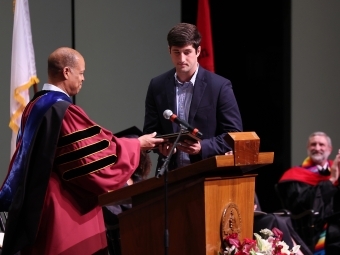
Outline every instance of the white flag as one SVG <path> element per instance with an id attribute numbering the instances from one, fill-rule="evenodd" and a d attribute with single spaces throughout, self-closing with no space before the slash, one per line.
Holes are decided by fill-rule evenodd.
<path id="1" fill-rule="evenodd" d="M 29 100 L 29 88 L 33 85 L 38 83 L 39 81 L 36 75 L 35 59 L 32 39 L 29 9 L 28 0 L 15 0 L 14 24 L 13 29 L 12 48 L 11 71 L 10 107 L 10 121 L 9 126 L 12 130 L 11 151 L 11 158 L 16 148 L 16 138 L 20 125 L 22 113 Z"/>

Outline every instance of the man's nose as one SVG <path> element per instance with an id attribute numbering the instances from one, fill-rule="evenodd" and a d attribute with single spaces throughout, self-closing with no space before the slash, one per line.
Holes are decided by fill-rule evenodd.
<path id="1" fill-rule="evenodd" d="M 179 57 L 182 62 L 184 62 L 185 58 L 185 54 L 183 53 L 181 53 Z"/>

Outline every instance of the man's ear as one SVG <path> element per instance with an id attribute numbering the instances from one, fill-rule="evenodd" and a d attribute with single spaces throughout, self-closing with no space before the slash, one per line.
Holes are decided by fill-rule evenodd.
<path id="1" fill-rule="evenodd" d="M 171 54 L 171 48 L 172 47 L 168 46 L 169 54 Z"/>
<path id="2" fill-rule="evenodd" d="M 196 51 L 197 58 L 200 54 L 201 52 L 201 46 L 198 46 L 197 50 Z"/>
<path id="3" fill-rule="evenodd" d="M 65 79 L 68 79 L 71 71 L 70 67 L 64 67 L 63 70 L 63 75 Z"/>

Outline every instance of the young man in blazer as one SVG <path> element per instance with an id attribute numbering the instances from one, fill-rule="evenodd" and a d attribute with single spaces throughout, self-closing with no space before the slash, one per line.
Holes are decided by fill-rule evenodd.
<path id="1" fill-rule="evenodd" d="M 169 31 L 167 38 L 169 51 L 174 68 L 150 80 L 145 102 L 145 115 L 143 133 L 157 132 L 159 135 L 172 133 L 180 131 L 178 125 L 168 120 L 163 117 L 163 112 L 168 109 L 172 111 L 180 118 L 188 122 L 191 126 L 196 128 L 203 134 L 200 142 L 195 142 L 188 140 L 177 145 L 176 152 L 173 156 L 169 165 L 169 170 L 187 165 L 212 156 L 219 155 L 223 155 L 232 149 L 225 141 L 224 136 L 229 132 L 235 132 L 242 131 L 242 122 L 237 102 L 234 95 L 231 82 L 227 79 L 209 71 L 203 68 L 199 65 L 198 60 L 201 50 L 201 36 L 195 25 L 184 23 L 180 23 Z M 166 143 L 159 146 L 159 156 L 157 169 L 163 164 L 162 159 L 168 155 L 172 144 Z"/>

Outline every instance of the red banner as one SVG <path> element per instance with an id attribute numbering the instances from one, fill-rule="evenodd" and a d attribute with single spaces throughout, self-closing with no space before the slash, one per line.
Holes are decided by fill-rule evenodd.
<path id="1" fill-rule="evenodd" d="M 200 55 L 198 59 L 200 65 L 204 68 L 210 71 L 215 72 L 214 65 L 214 58 L 213 51 L 212 36 L 210 16 L 210 13 L 209 0 L 198 0 L 197 26 L 197 27 L 200 32 L 202 36 L 201 45 L 201 51 Z"/>

